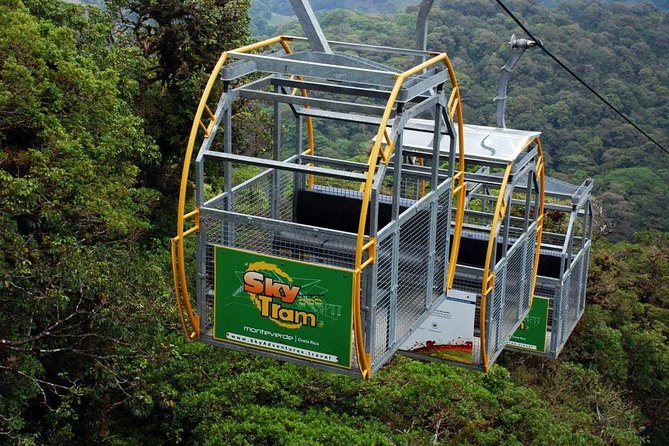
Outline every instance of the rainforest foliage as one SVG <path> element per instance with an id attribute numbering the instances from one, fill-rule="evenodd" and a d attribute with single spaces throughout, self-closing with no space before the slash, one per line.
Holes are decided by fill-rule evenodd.
<path id="1" fill-rule="evenodd" d="M 111 0 L 106 10 L 90 9 L 53 0 L 0 0 L 0 393 L 0 444 L 315 444 L 630 445 L 669 444 L 669 236 L 666 230 L 667 159 L 587 96 L 537 52 L 526 55 L 513 79 L 509 112 L 511 126 L 543 129 L 553 174 L 576 181 L 590 175 L 598 181 L 600 201 L 618 243 L 599 236 L 592 256 L 586 313 L 559 360 L 550 361 L 509 353 L 487 374 L 399 357 L 367 382 L 183 341 L 172 302 L 167 234 L 171 234 L 180 157 L 200 91 L 218 53 L 248 41 L 248 0 L 181 1 Z M 570 2 L 553 11 L 526 0 L 511 3 L 551 45 L 660 139 L 667 137 L 667 15 L 649 6 L 622 7 L 589 2 L 587 9 Z M 468 123 L 492 123 L 490 100 L 505 55 L 504 40 L 515 30 L 490 2 L 461 0 L 435 7 L 429 45 L 449 50 L 460 73 Z M 329 36 L 373 43 L 409 45 L 415 9 L 394 16 L 335 11 L 323 18 Z M 234 112 L 249 136 L 234 146 L 248 154 L 267 146 L 271 136 L 256 126 L 264 112 L 247 102 Z"/>

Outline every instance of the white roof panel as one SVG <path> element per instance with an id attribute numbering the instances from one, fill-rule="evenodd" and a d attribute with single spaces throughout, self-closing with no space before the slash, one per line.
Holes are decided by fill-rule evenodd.
<path id="1" fill-rule="evenodd" d="M 505 129 L 465 124 L 465 158 L 473 160 L 505 162 L 510 163 L 516 160 L 519 156 L 536 137 L 540 136 L 540 132 Z M 405 130 L 403 134 L 403 146 L 411 148 L 432 150 L 432 131 L 435 122 L 429 120 L 413 119 L 409 122 L 415 127 L 424 127 L 428 132 L 413 130 Z M 450 136 L 443 135 L 440 145 L 440 151 L 449 153 Z M 457 133 L 457 126 L 454 127 Z"/>

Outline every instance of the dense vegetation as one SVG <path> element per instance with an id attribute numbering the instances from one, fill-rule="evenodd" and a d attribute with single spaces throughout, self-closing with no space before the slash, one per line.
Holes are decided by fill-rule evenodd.
<path id="1" fill-rule="evenodd" d="M 410 5 L 418 4 L 421 0 L 392 0 L 388 1 L 382 0 L 373 0 L 366 2 L 357 2 L 353 0 L 314 0 L 311 4 L 313 9 L 317 12 L 335 9 L 354 9 L 369 12 L 380 12 L 389 13 Z M 291 6 L 290 1 L 274 0 L 259 2 L 253 2 L 251 12 L 254 13 L 257 9 L 261 10 L 263 9 L 286 15 L 293 15 L 293 11 Z"/>
<path id="2" fill-rule="evenodd" d="M 254 31 L 266 34 L 271 33 L 275 30 L 276 26 L 291 20 L 294 16 L 290 2 L 286 0 L 266 0 L 260 1 L 256 0 L 252 4 L 251 12 Z M 336 9 L 351 9 L 364 12 L 391 13 L 402 10 L 408 6 L 420 4 L 420 0 L 375 0 L 371 1 L 339 0 L 315 0 L 311 2 L 313 8 L 317 13 Z M 563 3 L 572 0 L 537 0 L 541 3 L 551 7 L 556 7 Z M 649 2 L 660 8 L 669 10 L 669 0 L 653 0 Z M 647 1 L 641 0 L 604 0 L 610 3 L 614 2 L 632 4 L 647 3 Z M 103 0 L 82 0 L 83 3 L 91 3 L 99 2 Z"/>
<path id="3" fill-rule="evenodd" d="M 615 3 L 630 4 L 630 5 L 642 3 L 651 3 L 660 8 L 665 9 L 669 9 L 669 1 L 665 0 L 611 0 L 603 0 L 609 3 Z M 550 6 L 556 6 L 565 1 L 565 0 L 539 0 L 543 3 Z M 566 1 L 571 1 L 567 0 Z"/>
<path id="4" fill-rule="evenodd" d="M 588 305 L 584 318 L 559 361 L 548 361 L 516 354 L 508 355 L 487 375 L 443 365 L 426 364 L 399 357 L 368 383 L 183 341 L 172 306 L 166 236 L 171 233 L 179 157 L 203 80 L 219 51 L 247 42 L 248 2 L 243 0 L 190 1 L 112 0 L 108 12 L 45 0 L 0 0 L 0 335 L 0 444 L 430 444 L 637 445 L 648 439 L 658 446 L 669 441 L 669 234 L 656 231 L 642 232 L 622 243 L 598 240 L 592 260 Z M 544 129 L 553 173 L 576 180 L 596 175 L 605 211 L 618 217 L 618 238 L 642 227 L 666 228 L 666 192 L 667 160 L 582 94 L 565 89 L 571 82 L 538 55 L 527 56 L 515 79 L 510 108 L 511 124 Z M 596 4 L 580 9 L 572 2 L 552 12 L 525 1 L 513 3 L 560 52 L 600 85 L 660 137 L 667 128 L 667 16 L 648 6 L 629 8 Z M 511 24 L 487 3 L 461 0 L 436 7 L 430 42 L 455 56 L 468 104 L 467 121 L 489 124 L 492 112 L 489 102 Z M 389 25 L 387 16 L 335 11 L 323 19 L 329 35 L 374 43 L 408 44 L 412 13 L 399 14 Z M 246 103 L 235 118 L 250 129 L 259 115 Z M 239 140 L 239 151 L 258 149 Z"/>

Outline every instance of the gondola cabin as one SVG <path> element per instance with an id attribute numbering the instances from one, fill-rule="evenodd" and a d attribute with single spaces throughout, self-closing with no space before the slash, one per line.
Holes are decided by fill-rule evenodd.
<path id="1" fill-rule="evenodd" d="M 178 234 L 173 241 L 175 289 L 186 335 L 217 345 L 367 378 L 381 367 L 441 301 L 455 276 L 455 264 L 448 260 L 457 258 L 466 189 L 462 107 L 456 77 L 446 54 L 332 42 L 333 53 L 305 49 L 306 39 L 282 36 L 224 53 L 211 76 L 196 115 L 184 163 L 179 208 Z M 273 148 L 253 155 L 240 155 L 233 144 L 239 135 L 231 109 L 245 99 L 262 103 L 272 118 Z M 353 159 L 341 156 L 330 146 L 326 155 L 319 150 L 320 126 L 347 125 L 354 132 L 370 132 L 377 136 Z M 433 141 L 421 154 L 421 168 L 405 160 L 403 134 L 416 132 Z M 195 234 L 196 307 L 192 308 L 187 286 L 185 238 Z M 187 214 L 185 208 L 191 162 L 197 143 L 200 147 L 194 159 L 195 209 Z M 416 65 L 417 56 L 426 60 Z"/>

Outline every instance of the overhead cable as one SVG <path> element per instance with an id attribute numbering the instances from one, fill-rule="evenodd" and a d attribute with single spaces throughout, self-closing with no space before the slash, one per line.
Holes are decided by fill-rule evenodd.
<path id="1" fill-rule="evenodd" d="M 496 0 L 497 4 L 510 16 L 527 35 L 531 39 L 536 42 L 536 46 L 540 47 L 546 54 L 565 70 L 580 83 L 634 128 L 669 156 L 669 151 L 635 123 L 627 116 L 602 95 L 589 85 L 556 56 L 551 51 L 546 48 L 541 40 L 535 37 L 533 33 L 515 16 L 501 0 Z"/>

